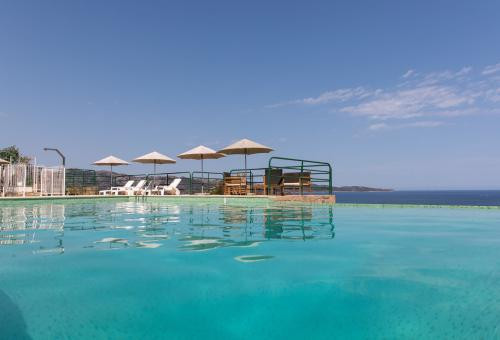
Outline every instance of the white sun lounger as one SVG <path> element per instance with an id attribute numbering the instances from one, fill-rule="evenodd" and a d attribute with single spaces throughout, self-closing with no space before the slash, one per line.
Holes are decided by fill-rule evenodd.
<path id="1" fill-rule="evenodd" d="M 181 181 L 181 178 L 175 178 L 170 185 L 164 186 L 158 186 L 154 189 L 149 192 L 150 194 L 165 195 L 180 195 L 180 190 L 177 188 Z"/>
<path id="2" fill-rule="evenodd" d="M 118 194 L 132 195 L 141 194 L 144 192 L 144 188 L 146 184 L 146 180 L 140 180 L 136 185 L 136 186 L 129 188 L 128 189 L 119 191 Z"/>
<path id="3" fill-rule="evenodd" d="M 103 190 L 99 191 L 99 195 L 112 195 L 110 194 L 118 195 L 119 190 L 120 191 L 124 191 L 129 189 L 133 187 L 132 186 L 134 182 L 134 180 L 130 180 L 122 187 L 111 187 L 110 190 Z"/>

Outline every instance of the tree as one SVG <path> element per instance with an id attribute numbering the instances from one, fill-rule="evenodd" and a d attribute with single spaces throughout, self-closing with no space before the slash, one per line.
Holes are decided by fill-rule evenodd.
<path id="1" fill-rule="evenodd" d="M 1 158 L 8 161 L 12 163 L 28 163 L 31 161 L 30 157 L 20 155 L 19 148 L 13 145 L 2 149 L 0 149 L 0 158 Z"/>

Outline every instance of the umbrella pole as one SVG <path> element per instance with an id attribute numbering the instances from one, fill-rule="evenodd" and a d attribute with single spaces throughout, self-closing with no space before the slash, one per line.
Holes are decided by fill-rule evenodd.
<path id="1" fill-rule="evenodd" d="M 112 183 L 113 179 L 113 167 L 114 166 L 110 165 L 110 170 L 111 168 L 110 175 L 110 188 L 113 187 L 113 181 Z"/>
<path id="2" fill-rule="evenodd" d="M 152 163 L 154 164 L 154 168 L 153 181 L 152 180 L 153 184 L 152 187 L 154 188 L 155 183 L 156 169 L 156 162 Z M 168 186 L 168 183 L 167 184 Z"/>
<path id="3" fill-rule="evenodd" d="M 247 164 L 247 149 L 245 149 L 245 181 L 249 180 L 248 179 Z"/>
<path id="4" fill-rule="evenodd" d="M 203 181 L 204 177 L 204 173 L 203 158 L 203 154 L 201 157 L 201 172 L 202 176 L 201 187 L 201 192 L 203 195 L 204 190 Z"/>

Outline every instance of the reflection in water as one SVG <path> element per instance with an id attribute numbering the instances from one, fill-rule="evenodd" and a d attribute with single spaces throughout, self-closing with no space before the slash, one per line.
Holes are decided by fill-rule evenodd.
<path id="1" fill-rule="evenodd" d="M 259 255 L 255 255 L 251 256 L 237 256 L 234 258 L 238 261 L 243 262 L 256 262 L 268 260 L 274 258 L 273 256 Z"/>
<path id="2" fill-rule="evenodd" d="M 264 237 L 267 239 L 300 239 L 304 240 L 308 239 L 329 237 L 334 238 L 333 212 L 332 209 L 328 209 L 328 215 L 319 220 L 313 218 L 313 206 L 300 206 L 286 209 L 280 208 L 272 208 L 264 210 Z"/>
<path id="3" fill-rule="evenodd" d="M 35 254 L 61 254 L 65 252 L 64 241 L 73 236 L 72 247 L 77 247 L 107 250 L 112 249 L 174 247 L 184 251 L 205 251 L 223 247 L 256 247 L 263 242 L 275 240 L 298 240 L 329 239 L 334 238 L 333 210 L 332 206 L 307 205 L 282 205 L 274 204 L 251 206 L 199 204 L 176 205 L 164 201 L 140 202 L 86 201 L 61 204 L 31 204 L 4 206 L 0 207 L 0 250 L 5 246 L 22 245 L 29 246 Z M 265 260 L 266 256 L 262 258 L 250 259 L 241 258 L 237 260 L 247 262 Z"/>
<path id="4" fill-rule="evenodd" d="M 0 291 L 0 339 L 18 339 L 20 340 L 31 339 L 27 332 L 27 327 L 22 313 L 18 306 L 14 303 L 8 295 L 1 290 Z"/>
<path id="5" fill-rule="evenodd" d="M 125 247 L 128 247 L 129 245 L 128 241 L 126 239 L 120 238 L 108 237 L 94 242 L 96 243 L 94 244 L 105 244 L 106 246 L 105 248 L 113 249 Z"/>
<path id="6" fill-rule="evenodd" d="M 51 241 L 40 245 L 35 251 L 39 253 L 64 253 L 64 248 L 62 242 L 62 238 L 64 234 L 65 218 L 65 206 L 61 204 L 51 204 L 47 205 L 38 205 L 3 207 L 0 208 L 0 246 L 31 244 L 39 243 L 41 241 L 37 236 L 44 231 L 49 230 L 53 231 Z"/>

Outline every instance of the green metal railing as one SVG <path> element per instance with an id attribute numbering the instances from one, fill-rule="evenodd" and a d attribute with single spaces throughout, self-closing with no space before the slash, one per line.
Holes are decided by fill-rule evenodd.
<path id="1" fill-rule="evenodd" d="M 223 173 L 216 172 L 200 171 L 189 172 L 185 171 L 180 171 L 178 172 L 168 172 L 152 174 L 119 175 L 115 176 L 114 181 L 117 186 L 122 185 L 126 183 L 126 181 L 134 179 L 135 180 L 145 179 L 151 186 L 166 185 L 170 184 L 173 179 L 177 178 L 181 178 L 182 180 L 178 187 L 183 193 L 192 194 L 202 192 L 201 188 L 203 187 L 206 193 L 214 193 L 217 189 L 217 187 L 222 185 L 223 181 Z M 222 186 L 220 190 L 222 191 Z"/>
<path id="2" fill-rule="evenodd" d="M 197 192 L 222 194 L 223 190 L 222 186 L 223 184 L 223 173 L 219 172 L 199 171 L 191 172 L 191 194 Z M 200 188 L 202 190 L 197 190 Z"/>
<path id="3" fill-rule="evenodd" d="M 330 163 L 324 162 L 281 157 L 270 157 L 267 167 L 246 169 L 232 169 L 228 174 L 232 176 L 246 176 L 247 192 L 271 195 L 276 193 L 287 194 L 287 190 L 297 190 L 302 196 L 306 188 L 310 192 L 319 190 L 323 193 L 333 194 L 332 169 Z M 66 190 L 68 194 L 97 194 L 98 190 L 104 190 L 114 186 L 124 185 L 129 180 L 138 180 L 145 179 L 150 186 L 167 185 L 175 178 L 182 178 L 179 188 L 183 193 L 192 194 L 203 191 L 209 194 L 222 194 L 224 190 L 224 173 L 220 172 L 198 171 L 190 172 L 186 171 L 168 172 L 154 174 L 137 174 L 133 175 L 117 174 L 113 176 L 113 183 L 110 183 L 110 177 L 108 173 L 98 173 L 94 170 L 74 169 L 68 169 L 66 179 L 67 186 Z M 298 182 L 291 186 L 285 184 L 291 179 Z"/>
<path id="4" fill-rule="evenodd" d="M 65 175 L 65 190 L 67 195 L 76 195 L 97 194 L 98 190 L 98 177 L 95 170 L 80 169 L 72 168 L 67 168 Z M 109 182 L 109 176 L 107 176 L 108 180 Z"/>
<path id="5" fill-rule="evenodd" d="M 304 174 L 309 172 L 310 176 L 311 186 L 315 183 L 319 183 L 319 185 L 327 183 L 327 190 L 329 195 L 333 194 L 332 168 L 330 163 L 324 162 L 299 159 L 282 157 L 270 157 L 268 164 L 268 168 L 271 169 L 294 170 L 300 170 L 299 183 L 300 181 L 300 194 L 303 195 L 303 188 L 304 190 L 303 181 L 305 180 L 309 180 Z M 297 164 L 298 165 L 279 165 L 273 164 L 273 161 L 290 162 Z M 268 179 L 269 184 L 271 180 L 271 175 L 269 170 Z"/>
<path id="6" fill-rule="evenodd" d="M 281 157 L 270 157 L 267 168 L 233 169 L 228 173 L 232 176 L 237 175 L 246 176 L 250 191 L 255 193 L 262 188 L 263 194 L 272 195 L 277 186 L 273 187 L 273 182 L 280 182 L 293 174 L 300 184 L 297 188 L 300 194 L 303 195 L 306 186 L 311 190 L 318 190 L 333 195 L 332 169 L 331 165 L 326 162 L 315 161 Z M 281 194 L 287 194 L 282 190 L 286 190 L 286 185 L 280 186 Z M 277 175 L 271 170 L 282 170 L 281 174 Z M 271 185 L 264 185 L 265 182 Z"/>

